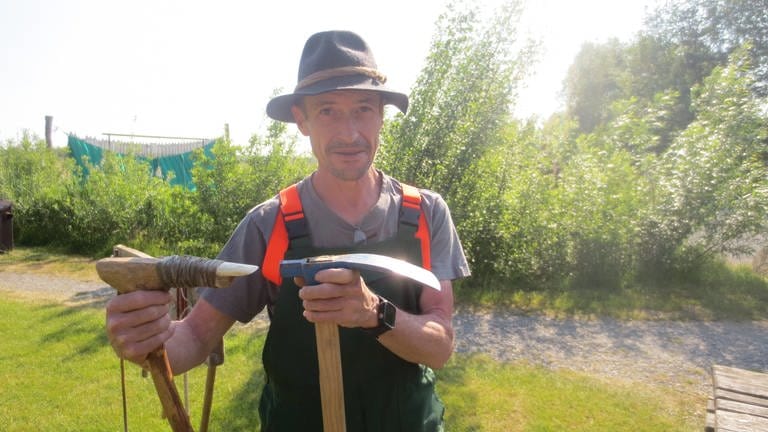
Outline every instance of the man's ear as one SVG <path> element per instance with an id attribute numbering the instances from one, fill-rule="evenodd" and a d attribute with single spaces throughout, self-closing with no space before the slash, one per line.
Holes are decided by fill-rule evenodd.
<path id="1" fill-rule="evenodd" d="M 305 113 L 303 109 L 296 105 L 291 106 L 291 111 L 294 118 L 296 124 L 301 133 L 305 136 L 309 136 L 309 131 L 307 127 Z"/>

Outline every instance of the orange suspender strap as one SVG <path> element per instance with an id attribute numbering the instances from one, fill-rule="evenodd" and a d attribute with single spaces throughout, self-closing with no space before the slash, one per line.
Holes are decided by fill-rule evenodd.
<path id="1" fill-rule="evenodd" d="M 277 214 L 272 233 L 268 241 L 267 247 L 262 267 L 262 272 L 266 279 L 278 286 L 282 285 L 282 279 L 279 268 L 280 262 L 284 257 L 290 242 L 288 231 L 285 225 L 294 224 L 300 224 L 304 235 L 308 234 L 306 227 L 306 223 L 300 199 L 298 192 L 297 185 L 294 184 L 281 191 L 279 195 L 280 201 L 280 209 Z"/>
<path id="2" fill-rule="evenodd" d="M 282 190 L 279 195 L 280 201 L 280 210 L 277 215 L 267 246 L 262 267 L 262 273 L 266 279 L 278 286 L 282 284 L 282 279 L 279 268 L 280 262 L 284 257 L 291 240 L 309 235 L 296 183 Z M 430 240 L 429 230 L 424 213 L 421 208 L 421 196 L 417 188 L 406 184 L 402 184 L 403 192 L 401 223 L 410 224 L 418 227 L 414 236 L 421 241 L 422 266 L 427 269 L 431 269 Z M 411 218 L 407 215 L 418 215 L 418 222 L 415 217 Z M 408 219 L 414 219 L 411 224 Z"/>
<path id="3" fill-rule="evenodd" d="M 431 260 L 430 237 L 429 228 L 427 224 L 425 215 L 421 208 L 421 195 L 416 187 L 402 183 L 403 195 L 403 199 L 402 203 L 403 209 L 403 214 L 400 219 L 406 219 L 407 209 L 418 211 L 418 227 L 414 237 L 420 240 L 422 260 L 422 267 L 431 271 Z M 407 219 L 402 222 L 408 223 Z"/>

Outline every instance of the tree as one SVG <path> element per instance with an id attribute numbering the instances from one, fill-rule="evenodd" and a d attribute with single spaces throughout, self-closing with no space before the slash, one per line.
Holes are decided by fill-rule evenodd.
<path id="1" fill-rule="evenodd" d="M 409 112 L 388 122 L 382 135 L 383 142 L 377 163 L 388 172 L 406 182 L 435 190 L 443 195 L 450 206 L 466 251 L 475 269 L 493 267 L 501 258 L 502 249 L 492 250 L 487 247 L 489 241 L 495 241 L 504 219 L 503 198 L 509 174 L 498 155 L 506 154 L 505 132 L 516 95 L 516 88 L 525 72 L 534 49 L 532 44 L 518 41 L 516 25 L 521 13 L 520 2 L 514 1 L 503 4 L 484 26 L 477 8 L 460 9 L 454 4 L 438 20 L 430 52 L 410 98 Z"/>
<path id="2" fill-rule="evenodd" d="M 751 88 L 760 96 L 768 96 L 768 3 L 764 0 L 689 0 L 685 2 L 668 2 L 657 10 L 647 18 L 648 33 L 659 39 L 676 47 L 683 68 L 687 75 L 681 84 L 690 88 L 708 75 L 716 65 L 724 66 L 728 60 L 729 56 L 747 42 L 751 43 L 749 53 L 755 78 Z"/>
<path id="3" fill-rule="evenodd" d="M 747 42 L 752 42 L 749 52 L 752 62 L 755 79 L 751 88 L 759 96 L 768 95 L 768 4 L 763 0 L 690 0 L 683 2 L 667 2 L 647 16 L 645 28 L 629 43 L 623 45 L 614 39 L 601 44 L 585 44 L 575 58 L 564 83 L 563 93 L 566 98 L 567 112 L 579 120 L 580 131 L 588 133 L 616 118 L 610 107 L 615 101 L 633 98 L 641 104 L 652 104 L 659 94 L 676 95 L 675 103 L 669 107 L 666 123 L 659 128 L 660 136 L 655 152 L 660 153 L 670 144 L 676 134 L 685 129 L 695 117 L 691 107 L 691 89 L 702 82 L 716 66 L 725 66 L 730 54 Z"/>
<path id="4" fill-rule="evenodd" d="M 692 108 L 697 117 L 680 135 L 658 162 L 654 171 L 658 173 L 655 191 L 648 191 L 654 198 L 654 204 L 646 220 L 648 225 L 640 231 L 646 233 L 647 245 L 669 245 L 645 247 L 647 261 L 663 264 L 672 262 L 672 255 L 681 250 L 692 250 L 703 256 L 719 253 L 741 252 L 742 239 L 768 232 L 768 168 L 762 158 L 768 138 L 768 123 L 764 114 L 765 100 L 758 99 L 751 90 L 755 79 L 753 70 L 749 64 L 749 46 L 732 54 L 729 65 L 715 68 L 711 75 L 692 91 L 693 99 Z"/>
<path id="5" fill-rule="evenodd" d="M 621 85 L 622 77 L 627 69 L 624 46 L 615 38 L 603 44 L 585 43 L 571 65 L 564 82 L 564 91 L 567 114 L 578 120 L 579 128 L 584 133 L 592 132 L 598 125 L 606 123 L 609 119 L 609 109 L 611 102 L 628 97 Z"/>
<path id="6" fill-rule="evenodd" d="M 208 228 L 197 237 L 210 249 L 208 253 L 216 253 L 249 209 L 272 196 L 280 189 L 299 180 L 310 173 L 313 166 L 312 159 L 306 155 L 300 155 L 295 152 L 295 137 L 288 135 L 286 125 L 275 121 L 271 121 L 266 136 L 253 135 L 249 141 L 249 146 L 245 148 L 234 146 L 223 140 L 219 140 L 213 148 L 214 158 L 208 158 L 201 152 L 197 152 L 193 172 L 194 181 L 197 186 L 196 204 L 201 214 L 196 218 Z"/>

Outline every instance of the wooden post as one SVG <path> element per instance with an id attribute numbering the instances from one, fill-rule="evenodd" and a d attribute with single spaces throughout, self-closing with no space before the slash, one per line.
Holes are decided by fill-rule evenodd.
<path id="1" fill-rule="evenodd" d="M 229 124 L 227 123 L 224 124 L 224 128 L 225 136 L 224 134 L 225 141 L 228 145 L 229 144 L 231 143 L 230 138 L 230 133 Z"/>
<path id="2" fill-rule="evenodd" d="M 45 138 L 47 146 L 48 149 L 52 148 L 52 121 L 53 117 L 51 116 L 45 116 Z"/>

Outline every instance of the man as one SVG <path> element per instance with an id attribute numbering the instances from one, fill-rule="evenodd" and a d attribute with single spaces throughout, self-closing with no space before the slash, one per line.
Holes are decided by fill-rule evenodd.
<path id="1" fill-rule="evenodd" d="M 267 114 L 278 121 L 295 122 L 302 134 L 308 136 L 319 165 L 312 175 L 249 211 L 219 255 L 219 259 L 260 265 L 262 272 L 236 280 L 231 287 L 221 290 L 207 289 L 186 319 L 171 323 L 167 308 L 170 298 L 166 293 L 141 291 L 113 298 L 107 306 L 107 331 L 113 347 L 120 356 L 139 364 L 152 349 L 165 342 L 173 372 L 179 374 L 201 363 L 235 321 L 248 322 L 266 306 L 272 320 L 263 354 L 266 381 L 259 408 L 263 431 L 318 431 L 322 429 L 313 323 L 330 322 L 340 325 L 347 431 L 442 431 L 443 406 L 435 393 L 433 368 L 441 368 L 452 354 L 454 335 L 452 326 L 453 300 L 451 280 L 470 275 L 467 263 L 445 202 L 437 193 L 405 186 L 371 166 L 379 145 L 385 103 L 407 111 L 408 97 L 387 88 L 367 44 L 355 33 L 340 31 L 316 33 L 307 40 L 301 59 L 295 92 L 273 98 L 267 105 Z M 329 269 L 316 273 L 316 285 L 299 286 L 300 280 L 281 280 L 274 270 L 278 260 L 345 252 L 373 252 L 401 258 L 431 268 L 441 282 L 441 292 L 389 277 L 365 276 L 349 269 Z"/>

